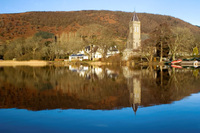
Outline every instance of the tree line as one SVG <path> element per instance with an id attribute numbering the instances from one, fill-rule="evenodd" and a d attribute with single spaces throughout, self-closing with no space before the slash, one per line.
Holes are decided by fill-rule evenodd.
<path id="1" fill-rule="evenodd" d="M 64 32 L 61 34 L 56 35 L 52 33 L 42 31 L 38 32 L 33 36 L 28 38 L 19 38 L 13 41 L 5 43 L 0 45 L 0 57 L 1 59 L 10 60 L 31 60 L 35 59 L 42 60 L 67 59 L 70 54 L 75 53 L 81 50 L 85 47 L 89 45 L 95 45 L 104 50 L 102 50 L 102 54 L 105 58 L 107 51 L 107 49 L 111 46 L 117 45 L 121 46 L 115 40 L 113 36 L 113 32 L 110 29 L 100 25 L 96 24 L 93 24 L 79 28 L 79 30 L 75 32 L 71 32 L 67 33 Z"/>
<path id="2" fill-rule="evenodd" d="M 143 55 L 148 61 L 152 62 L 154 56 L 155 57 L 160 57 L 160 61 L 164 60 L 163 59 L 163 57 L 170 58 L 171 60 L 175 60 L 177 56 L 178 57 L 183 57 L 198 56 L 198 50 L 200 47 L 200 43 L 198 39 L 190 30 L 190 29 L 183 27 L 173 27 L 167 24 L 168 23 L 164 23 L 162 24 L 161 24 L 157 27 L 155 29 L 149 36 L 149 38 L 143 41 L 142 47 Z"/>
<path id="3" fill-rule="evenodd" d="M 45 60 L 63 59 L 68 58 L 69 54 L 75 53 L 89 45 L 96 45 L 102 49 L 102 54 L 105 58 L 108 48 L 112 46 L 117 46 L 121 52 L 125 47 L 126 39 L 122 40 L 116 38 L 115 34 L 111 28 L 107 27 L 97 24 L 91 24 L 89 25 L 80 27 L 76 32 L 63 32 L 60 34 L 55 34 L 47 32 L 42 31 L 38 32 L 33 36 L 28 38 L 19 38 L 13 41 L 8 41 L 0 45 L 0 59 L 10 60 L 14 59 L 19 60 L 30 60 L 34 59 Z M 154 57 L 160 57 L 161 62 L 163 57 L 170 58 L 173 60 L 178 56 L 182 56 L 186 57 L 192 54 L 196 56 L 198 55 L 198 50 L 200 47 L 199 41 L 200 42 L 198 34 L 194 34 L 187 28 L 182 28 L 174 26 L 170 26 L 168 23 L 164 23 L 157 26 L 150 34 L 146 34 L 145 38 L 143 34 L 142 51 L 142 56 L 146 58 L 148 61 L 152 62 Z"/>

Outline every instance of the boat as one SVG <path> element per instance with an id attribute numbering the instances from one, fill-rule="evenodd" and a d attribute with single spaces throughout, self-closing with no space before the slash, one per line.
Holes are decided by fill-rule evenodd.
<path id="1" fill-rule="evenodd" d="M 182 62 L 182 60 L 180 59 L 178 60 L 172 61 L 171 64 L 178 64 Z"/>

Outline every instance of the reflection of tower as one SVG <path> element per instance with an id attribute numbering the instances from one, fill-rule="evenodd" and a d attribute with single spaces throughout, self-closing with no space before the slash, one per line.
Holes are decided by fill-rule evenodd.
<path id="1" fill-rule="evenodd" d="M 136 113 L 137 110 L 139 105 L 141 104 L 141 81 L 139 79 L 135 78 L 133 78 L 133 86 L 132 90 L 129 91 L 131 91 L 130 94 L 130 99 L 132 102 L 131 101 L 132 107 L 135 113 Z"/>
<path id="2" fill-rule="evenodd" d="M 127 79 L 127 85 L 129 90 L 130 96 L 130 103 L 135 113 L 136 113 L 137 110 L 139 105 L 141 104 L 141 77 L 140 79 L 141 74 L 140 72 L 142 71 L 138 70 L 133 70 L 133 71 L 129 69 L 127 68 L 129 67 L 124 67 L 123 69 L 123 73 L 124 75 Z"/>

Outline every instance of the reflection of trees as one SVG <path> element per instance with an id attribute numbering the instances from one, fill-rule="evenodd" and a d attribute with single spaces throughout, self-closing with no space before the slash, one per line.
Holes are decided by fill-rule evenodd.
<path id="1" fill-rule="evenodd" d="M 4 67 L 0 73 L 0 79 L 3 81 L 5 81 L 12 84 L 17 87 L 33 89 L 42 90 L 49 89 L 53 89 L 55 86 L 58 79 L 59 81 L 59 79 L 61 75 L 59 73 L 64 70 L 57 68 L 49 67 L 49 69 L 44 68 L 46 67 L 41 68 L 33 67 L 14 67 L 16 68 L 10 67 Z"/>
<path id="2" fill-rule="evenodd" d="M 171 74 L 168 86 L 169 86 L 169 88 L 173 89 L 174 96 L 175 95 L 177 95 L 177 99 L 175 100 L 178 100 L 182 98 L 184 97 L 182 96 L 188 96 L 192 93 L 196 93 L 199 92 L 199 88 L 198 86 L 200 85 L 198 81 L 199 81 L 199 77 L 197 77 L 193 76 L 193 72 L 197 70 L 185 69 L 181 69 L 183 70 L 176 69 L 175 71 L 174 67 L 171 71 Z"/>
<path id="3" fill-rule="evenodd" d="M 130 69 L 126 67 L 122 69 L 114 68 L 110 67 L 102 67 L 103 78 L 98 78 L 97 76 L 93 76 L 93 81 L 84 77 L 80 77 L 80 74 L 69 70 L 68 67 L 13 67 L 6 67 L 0 68 L 0 108 L 22 108 L 34 110 L 49 109 L 61 108 L 66 109 L 70 108 L 85 109 L 112 109 L 132 106 L 135 112 L 137 110 L 137 106 L 148 106 L 169 103 L 173 101 L 179 100 L 193 93 L 199 92 L 199 76 L 193 76 L 196 69 L 194 71 L 190 69 L 174 70 L 170 68 L 164 68 L 162 69 L 149 67 L 145 68 L 136 68 Z M 107 70 L 117 73 L 117 78 L 111 78 L 111 76 L 107 74 Z"/>
<path id="4" fill-rule="evenodd" d="M 125 80 L 120 76 L 114 80 L 106 75 L 102 80 L 95 80 L 92 82 L 88 80 L 83 77 L 79 77 L 80 74 L 69 71 L 68 68 L 60 67 L 46 67 L 42 68 L 22 67 L 17 67 L 15 68 L 9 67 L 7 68 L 1 68 L 0 73 L 0 100 L 3 101 L 0 106 L 4 108 L 24 108 L 36 110 L 44 109 L 63 108 L 103 109 L 122 108 L 120 107 L 128 106 L 127 98 L 128 92 L 126 88 Z"/>
<path id="5" fill-rule="evenodd" d="M 126 76 L 130 95 L 130 104 L 135 104 L 137 99 L 131 99 L 131 95 L 135 92 L 134 82 L 129 82 L 134 80 L 132 79 L 140 79 L 141 85 L 141 101 L 142 102 L 137 105 L 143 106 L 147 106 L 163 104 L 170 103 L 173 101 L 176 101 L 188 96 L 192 93 L 196 93 L 200 91 L 199 87 L 200 83 L 198 82 L 199 78 L 200 77 L 196 77 L 192 76 L 194 71 L 185 69 L 181 70 L 173 70 L 170 68 L 157 68 L 147 67 L 147 68 L 139 70 L 135 69 L 131 70 L 131 69 L 124 70 L 125 78 Z M 138 70 L 140 73 L 141 74 L 137 76 L 142 78 L 137 78 L 134 74 L 135 72 L 136 74 Z M 129 90 L 132 88 L 134 90 Z"/>
<path id="6" fill-rule="evenodd" d="M 200 83 L 198 83 L 198 79 L 192 76 L 192 71 L 190 70 L 184 69 L 180 71 L 181 70 L 176 70 L 175 72 L 175 69 L 167 68 L 169 69 L 157 70 L 156 69 L 157 75 L 156 79 L 152 79 L 151 78 L 151 82 L 147 81 L 149 78 L 143 76 L 143 87 L 148 89 L 149 90 L 145 91 L 149 93 L 147 94 L 142 93 L 146 96 L 142 99 L 144 107 L 145 106 L 146 106 L 154 104 L 160 104 L 169 103 L 173 101 L 179 100 L 185 97 L 190 95 L 192 93 L 196 93 L 199 91 L 199 87 Z M 153 80 L 155 81 L 153 82 L 152 82 Z"/>

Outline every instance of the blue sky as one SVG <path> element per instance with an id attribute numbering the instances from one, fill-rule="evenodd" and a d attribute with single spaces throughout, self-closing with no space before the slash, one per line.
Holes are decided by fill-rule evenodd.
<path id="1" fill-rule="evenodd" d="M 199 25 L 200 27 L 200 16 L 199 18 L 200 9 L 199 4 L 200 6 L 200 0 L 0 0 L 0 13 L 17 13 L 31 11 L 67 11 L 88 10 L 104 10 L 121 11 L 132 12 L 136 9 L 136 12 L 141 12 L 157 14 L 165 15 L 169 15 L 174 17 L 179 18 L 194 25 Z"/>

